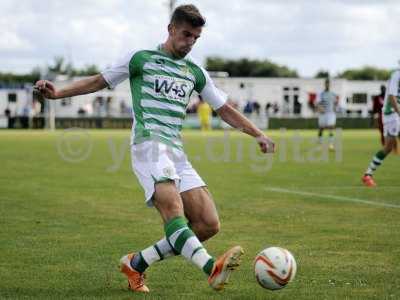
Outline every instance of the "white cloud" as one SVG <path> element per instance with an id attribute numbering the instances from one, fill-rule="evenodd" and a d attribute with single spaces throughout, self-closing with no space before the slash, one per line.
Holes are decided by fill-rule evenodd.
<path id="1" fill-rule="evenodd" d="M 313 75 L 320 68 L 328 69 L 333 73 L 352 67 L 358 67 L 366 64 L 389 68 L 393 67 L 399 57 L 400 31 L 397 22 L 400 11 L 400 2 L 395 0 L 324 0 L 320 1 L 292 0 L 281 1 L 265 0 L 233 0 L 229 1 L 193 0 L 207 18 L 207 25 L 201 38 L 193 51 L 193 56 L 202 61 L 206 56 L 215 55 L 232 58 L 247 57 L 262 59 L 266 58 L 296 69 L 303 75 Z M 54 56 L 61 55 L 71 58 L 76 66 L 95 63 L 102 68 L 113 62 L 119 55 L 132 49 L 153 46 L 166 38 L 168 18 L 167 0 L 145 1 L 113 0 L 72 0 L 68 1 L 54 0 L 35 1 L 31 0 L 1 0 L 0 6 L 0 70 L 27 72 L 35 66 L 52 62 Z"/>
<path id="2" fill-rule="evenodd" d="M 5 32 L 1 34 L 2 38 L 0 40 L 0 48 L 4 51 L 16 51 L 14 50 L 21 51 L 28 51 L 32 49 L 32 47 L 29 41 L 23 39 L 13 32 Z"/>

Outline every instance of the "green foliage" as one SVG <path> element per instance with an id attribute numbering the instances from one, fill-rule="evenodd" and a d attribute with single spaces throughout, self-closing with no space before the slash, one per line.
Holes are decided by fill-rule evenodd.
<path id="1" fill-rule="evenodd" d="M 344 78 L 350 80 L 387 80 L 390 76 L 391 70 L 386 69 L 382 69 L 370 66 L 365 66 L 365 67 L 357 69 L 352 69 L 346 70 L 338 75 L 339 78 Z"/>
<path id="2" fill-rule="evenodd" d="M 224 59 L 220 57 L 208 57 L 206 61 L 206 66 L 207 70 L 212 71 L 223 71 L 228 72 L 231 77 L 299 77 L 297 71 L 289 69 L 288 67 L 279 65 L 272 62 L 268 60 L 255 60 L 244 58 L 239 59 L 235 60 L 231 59 Z"/>
<path id="3" fill-rule="evenodd" d="M 36 70 L 33 70 L 32 72 L 28 74 L 24 74 L 20 75 L 11 73 L 1 73 L 0 71 L 0 83 L 7 84 L 13 84 L 17 83 L 19 84 L 30 83 L 34 84 L 36 81 L 40 79 L 40 72 Z"/>
<path id="4" fill-rule="evenodd" d="M 64 61 L 64 57 L 60 56 L 56 56 L 54 59 L 53 65 L 52 65 L 48 67 L 48 71 L 58 74 L 67 74 L 68 70 L 70 69 L 70 65 L 66 66 L 65 65 Z"/>
<path id="5" fill-rule="evenodd" d="M 330 76 L 330 74 L 328 70 L 319 70 L 314 77 L 315 78 L 329 78 Z"/>
<path id="6" fill-rule="evenodd" d="M 64 57 L 56 56 L 52 64 L 48 67 L 47 72 L 54 74 L 59 74 L 72 76 L 87 76 L 94 75 L 99 73 L 99 68 L 95 65 L 88 65 L 81 69 L 74 68 L 72 63 L 66 63 Z M 41 77 L 41 73 L 39 67 L 35 67 L 30 73 L 26 74 L 14 74 L 9 72 L 5 73 L 0 72 L 0 83 L 8 85 L 17 84 L 21 84 L 30 83 L 34 84 Z"/>
<path id="7" fill-rule="evenodd" d="M 87 65 L 82 69 L 73 69 L 71 74 L 73 75 L 71 76 L 88 76 L 98 74 L 100 71 L 96 65 L 92 64 L 93 65 Z"/>
<path id="8" fill-rule="evenodd" d="M 54 60 L 53 65 L 48 67 L 48 70 L 53 73 L 58 74 L 68 75 L 72 77 L 75 76 L 87 76 L 94 75 L 99 73 L 99 70 L 97 66 L 92 64 L 93 65 L 88 65 L 81 69 L 77 69 L 73 67 L 72 63 L 65 63 L 65 59 L 62 57 L 58 56 L 54 58 Z"/>

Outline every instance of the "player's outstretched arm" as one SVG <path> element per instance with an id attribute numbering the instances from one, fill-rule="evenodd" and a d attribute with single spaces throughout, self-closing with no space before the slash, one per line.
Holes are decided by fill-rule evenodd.
<path id="1" fill-rule="evenodd" d="M 259 129 L 248 119 L 242 114 L 230 105 L 226 103 L 216 111 L 222 119 L 227 123 L 233 127 L 240 130 L 249 135 L 256 138 L 258 144 L 259 144 L 260 148 L 263 153 L 270 153 L 274 152 L 275 148 L 274 142 L 268 137 Z"/>
<path id="2" fill-rule="evenodd" d="M 106 82 L 101 74 L 98 74 L 72 83 L 65 87 L 61 89 L 57 90 L 55 86 L 52 82 L 45 80 L 41 80 L 37 81 L 34 88 L 44 97 L 48 99 L 57 99 L 92 93 L 107 87 L 107 83 Z"/>

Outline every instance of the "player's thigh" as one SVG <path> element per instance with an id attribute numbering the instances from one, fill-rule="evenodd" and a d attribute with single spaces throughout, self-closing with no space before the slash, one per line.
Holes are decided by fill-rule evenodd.
<path id="1" fill-rule="evenodd" d="M 185 215 L 192 224 L 201 224 L 205 226 L 212 227 L 219 227 L 219 219 L 216 207 L 213 199 L 206 186 L 202 186 L 191 189 L 181 193 L 184 210 Z"/>

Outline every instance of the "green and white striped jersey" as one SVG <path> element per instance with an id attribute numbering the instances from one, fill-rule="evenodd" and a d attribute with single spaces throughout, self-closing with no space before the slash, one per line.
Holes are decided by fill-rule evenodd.
<path id="1" fill-rule="evenodd" d="M 398 105 L 400 106 L 400 70 L 397 70 L 392 73 L 390 78 L 387 84 L 386 92 L 382 111 L 384 115 L 388 115 L 393 113 L 395 111 L 394 110 L 390 101 L 389 100 L 389 95 L 392 95 L 396 97 Z"/>
<path id="2" fill-rule="evenodd" d="M 215 110 L 225 104 L 227 96 L 216 87 L 207 72 L 188 56 L 183 59 L 175 59 L 162 50 L 161 46 L 154 50 L 144 50 L 132 52 L 101 73 L 108 85 L 113 88 L 129 77 L 133 108 L 133 125 L 132 132 L 134 145 L 149 140 L 155 140 L 180 149 L 183 147 L 180 133 L 183 121 L 186 115 L 186 108 L 194 91 L 200 94 Z"/>

